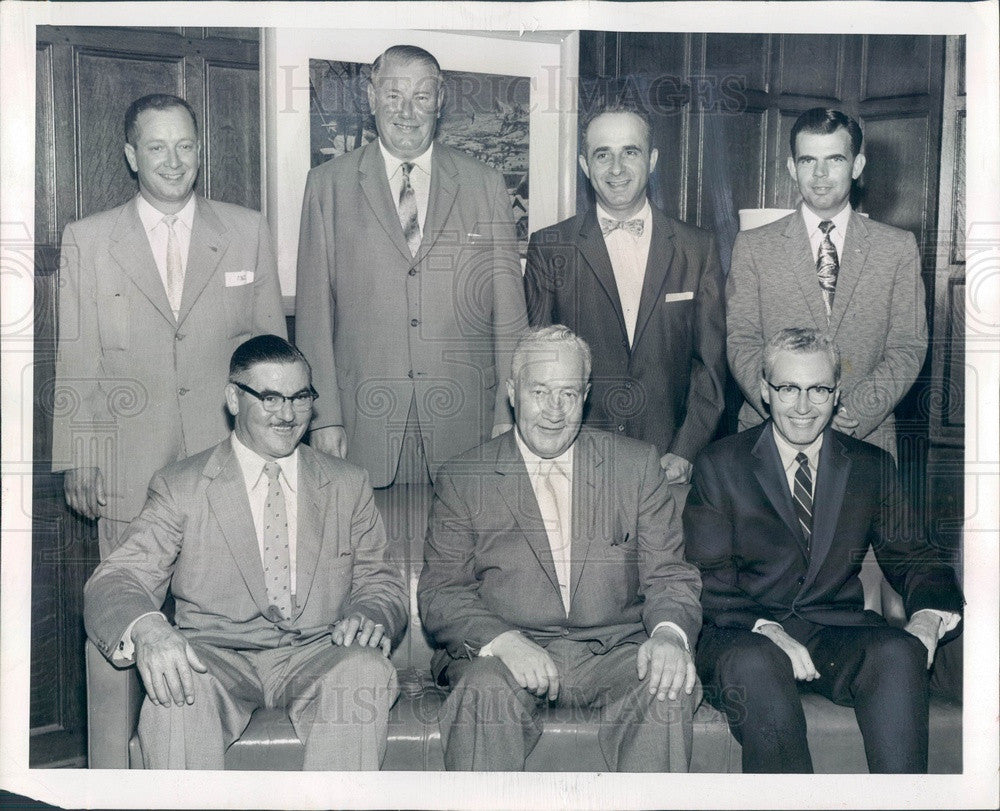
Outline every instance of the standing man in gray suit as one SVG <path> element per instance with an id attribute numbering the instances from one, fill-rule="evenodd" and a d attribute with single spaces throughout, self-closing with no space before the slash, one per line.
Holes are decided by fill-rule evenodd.
<path id="1" fill-rule="evenodd" d="M 328 395 L 318 402 L 310 437 L 313 446 L 355 462 L 369 471 L 374 488 L 431 481 L 439 463 L 508 428 L 511 420 L 500 381 L 507 379 L 514 342 L 527 324 L 511 204 L 500 173 L 434 139 L 443 98 L 441 70 L 434 56 L 419 47 L 397 44 L 375 59 L 367 92 L 379 139 L 313 169 L 307 178 L 299 239 L 296 315 L 297 343 L 313 366 L 317 383 Z"/>
<path id="2" fill-rule="evenodd" d="M 862 133 L 857 121 L 836 110 L 814 108 L 802 113 L 791 129 L 788 168 L 803 198 L 798 211 L 773 223 L 738 234 L 726 287 L 728 360 L 746 400 L 740 414 L 741 429 L 760 423 L 768 414 L 760 392 L 763 351 L 768 338 L 787 327 L 814 328 L 835 342 L 842 353 L 841 402 L 831 424 L 833 428 L 896 454 L 895 423 L 891 412 L 911 387 L 923 363 L 927 346 L 925 297 L 916 242 L 911 233 L 864 218 L 850 208 L 851 183 L 860 176 L 867 160 L 861 151 Z"/>
<path id="3" fill-rule="evenodd" d="M 232 351 L 243 341 L 258 333 L 286 333 L 269 225 L 257 211 L 203 198 L 193 192 L 200 165 L 200 139 L 194 111 L 186 101 L 174 95 L 154 94 L 133 101 L 125 116 L 125 157 L 138 179 L 139 194 L 124 205 L 67 225 L 61 248 L 58 352 L 55 381 L 52 461 L 53 471 L 64 471 L 65 496 L 70 507 L 87 518 L 97 518 L 101 556 L 109 554 L 142 506 L 150 477 L 162 466 L 209 447 L 228 435 L 229 425 L 218 396 L 218 382 L 224 378 Z"/>
<path id="4" fill-rule="evenodd" d="M 407 602 L 403 578 L 388 554 L 385 532 L 364 470 L 298 443 L 307 429 L 315 397 L 308 364 L 299 351 L 278 336 L 262 335 L 245 342 L 233 353 L 224 401 L 236 424 L 232 435 L 210 449 L 164 468 L 152 479 L 145 507 L 129 528 L 120 547 L 101 563 L 85 587 L 84 612 L 88 635 L 107 658 L 122 666 L 134 661 L 147 692 L 137 729 L 146 768 L 223 769 L 225 749 L 241 735 L 256 707 L 285 707 L 305 749 L 304 768 L 311 770 L 377 769 L 385 752 L 388 711 L 397 694 L 396 672 L 388 660 L 392 642 L 400 640 L 406 624 Z M 168 586 L 176 599 L 173 625 L 159 611 Z"/>

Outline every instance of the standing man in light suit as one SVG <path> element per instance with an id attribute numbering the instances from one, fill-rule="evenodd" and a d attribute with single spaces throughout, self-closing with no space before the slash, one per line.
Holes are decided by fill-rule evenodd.
<path id="1" fill-rule="evenodd" d="M 307 178 L 299 239 L 296 315 L 298 344 L 312 365 L 318 385 L 331 395 L 318 403 L 309 440 L 316 448 L 347 458 L 368 470 L 375 487 L 431 481 L 438 464 L 510 426 L 510 418 L 500 381 L 508 377 L 513 344 L 527 325 L 511 205 L 500 173 L 434 139 L 443 98 L 441 72 L 435 57 L 419 47 L 400 45 L 391 47 L 374 61 L 368 93 L 379 139 L 313 169 Z"/>
<path id="2" fill-rule="evenodd" d="M 151 475 L 164 465 L 211 446 L 226 436 L 230 427 L 218 397 L 218 381 L 225 377 L 230 355 L 239 343 L 257 333 L 286 334 L 276 268 L 267 222 L 259 213 L 230 204 L 208 200 L 192 192 L 200 166 L 200 143 L 195 114 L 186 101 L 173 95 L 153 94 L 134 101 L 125 115 L 125 157 L 138 178 L 139 194 L 125 205 L 67 225 L 62 242 L 59 305 L 59 338 L 54 401 L 52 470 L 64 472 L 67 504 L 85 517 L 97 519 L 102 558 L 113 550 L 129 521 L 139 513 Z"/>
<path id="3" fill-rule="evenodd" d="M 407 604 L 404 580 L 388 552 L 384 528 L 363 469 L 299 444 L 308 426 L 314 400 L 308 364 L 298 350 L 276 335 L 262 335 L 241 344 L 233 354 L 224 398 L 235 424 L 233 434 L 212 448 L 162 469 L 152 480 L 146 505 L 127 531 L 120 547 L 101 563 L 85 587 L 84 616 L 89 636 L 106 657 L 121 666 L 134 662 L 147 692 L 137 729 L 147 769 L 223 769 L 225 750 L 241 735 L 256 707 L 285 707 L 304 748 L 305 770 L 378 769 L 385 752 L 388 711 L 397 694 L 396 672 L 387 657 L 405 629 Z M 158 611 L 169 586 L 177 603 L 173 625 Z"/>
<path id="4" fill-rule="evenodd" d="M 791 129 L 788 168 L 803 198 L 798 211 L 773 223 L 737 235 L 726 287 L 728 360 L 746 400 L 739 416 L 743 429 L 761 422 L 768 414 L 759 387 L 764 345 L 770 336 L 786 327 L 813 327 L 837 342 L 843 361 L 842 396 L 832 427 L 897 454 L 893 410 L 911 387 L 923 363 L 927 346 L 925 297 L 916 242 L 911 233 L 862 217 L 850 208 L 850 188 L 865 166 L 859 123 L 837 110 L 814 108 L 802 113 Z"/>
<path id="5" fill-rule="evenodd" d="M 669 481 L 683 483 L 689 479 L 693 457 L 712 439 L 724 405 L 725 357 L 725 325 L 722 276 L 714 238 L 707 232 L 668 217 L 647 200 L 647 184 L 659 156 L 652 146 L 649 120 L 638 109 L 614 106 L 601 108 L 587 125 L 579 162 L 595 191 L 597 207 L 531 235 L 524 283 L 531 326 L 563 322 L 591 344 L 595 376 L 585 424 L 654 443 Z"/>
<path id="6" fill-rule="evenodd" d="M 581 427 L 583 404 L 589 392 L 590 350 L 585 342 L 561 324 L 530 331 L 517 346 L 507 391 L 516 415 L 516 428 L 444 465 L 438 477 L 417 597 L 424 627 L 440 647 L 431 665 L 439 683 L 452 687 L 440 716 L 446 767 L 451 770 L 520 770 L 542 734 L 538 711 L 543 702 L 600 710 L 599 742 L 609 769 L 617 771 L 687 771 L 691 755 L 693 714 L 701 695 L 691 653 L 701 624 L 699 574 L 684 558 L 679 509 L 652 445 L 611 433 Z"/>

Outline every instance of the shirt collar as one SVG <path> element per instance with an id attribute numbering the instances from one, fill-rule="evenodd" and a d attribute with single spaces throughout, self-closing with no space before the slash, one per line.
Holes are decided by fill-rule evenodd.
<path id="1" fill-rule="evenodd" d="M 820 222 L 824 220 L 814 213 L 808 206 L 803 203 L 800 207 L 801 212 L 806 228 L 808 234 L 811 238 L 818 232 Z M 834 217 L 830 218 L 835 227 L 834 232 L 838 231 L 842 234 L 846 234 L 847 227 L 849 222 L 852 209 L 848 200 L 840 211 Z"/>
<path id="2" fill-rule="evenodd" d="M 554 463 L 569 480 L 572 474 L 574 441 L 561 455 L 551 459 L 547 459 L 540 457 L 529 448 L 520 435 L 519 429 L 515 425 L 514 434 L 516 443 L 526 467 L 531 472 L 537 472 L 544 467 Z"/>
<path id="3" fill-rule="evenodd" d="M 787 471 L 791 466 L 796 465 L 796 456 L 801 452 L 805 454 L 813 471 L 818 471 L 818 457 L 823 443 L 824 431 L 809 445 L 803 449 L 791 445 L 782 435 L 772 423 L 772 431 L 783 467 Z"/>
<path id="4" fill-rule="evenodd" d="M 636 219 L 644 221 L 644 229 L 648 224 L 651 217 L 651 209 L 648 197 L 643 206 L 634 216 L 627 218 L 627 221 Z M 619 218 L 610 214 L 604 210 L 600 203 L 595 203 L 597 217 L 599 222 L 601 217 L 617 221 Z"/>
<path id="5" fill-rule="evenodd" d="M 136 198 L 136 208 L 141 221 L 147 233 L 160 224 L 163 220 L 165 214 L 157 209 L 140 194 Z M 177 220 L 187 226 L 188 230 L 193 230 L 193 222 L 196 206 L 196 195 L 192 193 L 184 207 L 176 214 Z"/>
<path id="6" fill-rule="evenodd" d="M 235 432 L 231 432 L 233 450 L 241 469 L 247 487 L 251 490 L 255 489 L 264 475 L 264 466 L 269 460 L 262 457 L 239 440 Z M 289 456 L 277 461 L 281 469 L 280 478 L 284 487 L 293 493 L 297 491 L 298 447 Z"/>
<path id="7" fill-rule="evenodd" d="M 430 176 L 431 172 L 431 163 L 433 148 L 433 142 L 430 144 L 425 152 L 415 158 L 405 161 L 391 154 L 385 147 L 380 138 L 378 142 L 381 153 L 385 163 L 387 177 L 392 178 L 402 164 L 402 163 L 407 162 L 412 164 Z"/>

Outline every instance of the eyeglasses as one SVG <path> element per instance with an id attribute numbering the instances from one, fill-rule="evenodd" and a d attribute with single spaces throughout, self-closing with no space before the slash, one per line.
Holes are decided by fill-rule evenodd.
<path id="1" fill-rule="evenodd" d="M 775 385 L 768 381 L 769 387 L 776 391 L 780 401 L 786 404 L 791 404 L 798 401 L 802 388 L 798 386 L 790 384 Z M 806 389 L 808 400 L 815 405 L 822 405 L 828 402 L 831 396 L 837 389 L 825 386 L 811 386 Z"/>
<path id="2" fill-rule="evenodd" d="M 236 387 L 260 400 L 265 411 L 272 413 L 280 411 L 283 407 L 286 401 L 290 402 L 294 411 L 303 412 L 311 410 L 315 399 L 320 395 L 312 389 L 304 390 L 290 396 L 286 396 L 272 391 L 259 392 L 250 387 L 235 381 L 231 381 Z"/>

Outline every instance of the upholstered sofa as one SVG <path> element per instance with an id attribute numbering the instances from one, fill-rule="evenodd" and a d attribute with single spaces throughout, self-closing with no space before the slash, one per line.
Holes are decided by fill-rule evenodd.
<path id="1" fill-rule="evenodd" d="M 422 563 L 425 520 L 419 509 L 402 521 L 388 520 L 389 526 L 410 528 L 395 541 L 398 558 L 408 582 L 411 612 L 408 631 L 392 657 L 399 673 L 400 695 L 390 714 L 385 770 L 443 770 L 443 756 L 437 718 L 444 694 L 432 681 L 429 666 L 431 650 L 420 623 L 416 605 L 416 585 Z M 116 669 L 87 641 L 86 650 L 89 767 L 94 768 L 142 768 L 142 755 L 135 732 L 143 691 L 134 668 Z M 607 771 L 597 740 L 597 727 L 587 711 L 554 709 L 545 711 L 543 736 L 526 763 L 530 771 Z M 862 739 L 852 710 L 810 693 L 802 694 L 815 770 L 826 773 L 862 773 L 867 771 Z M 296 770 L 302 767 L 303 750 L 284 711 L 258 709 L 240 740 L 232 745 L 225 756 L 227 770 Z M 723 716 L 704 702 L 696 713 L 691 771 L 700 772 L 740 772 L 740 746 L 731 735 Z M 934 695 L 930 715 L 930 772 L 959 774 L 962 770 L 961 706 L 957 701 Z M 892 599 L 873 560 L 866 565 L 866 593 L 869 607 L 880 608 Z M 408 503 L 426 503 L 426 493 Z"/>

